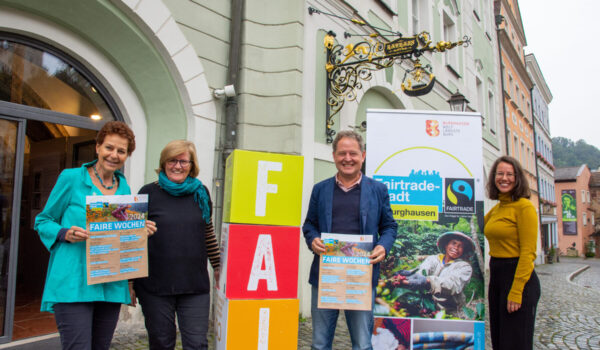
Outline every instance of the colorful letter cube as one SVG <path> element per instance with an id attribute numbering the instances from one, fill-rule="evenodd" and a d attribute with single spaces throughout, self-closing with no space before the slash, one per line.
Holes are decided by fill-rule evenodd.
<path id="1" fill-rule="evenodd" d="M 220 290 L 224 292 L 227 298 L 238 299 L 274 299 L 297 298 L 297 292 L 300 232 L 299 227 L 222 224 L 221 245 L 222 273 L 220 283 Z"/>
<path id="2" fill-rule="evenodd" d="M 223 222 L 235 223 L 292 226 L 299 226 L 301 218 L 302 192 L 303 156 L 236 150 L 227 158 Z"/>
<path id="3" fill-rule="evenodd" d="M 273 349 L 282 350 L 297 350 L 298 319 L 299 303 L 298 299 L 276 300 L 232 300 L 225 297 L 223 293 L 217 292 L 215 296 L 216 303 L 215 308 L 215 329 L 216 350 L 223 350 L 253 349 L 264 350 Z"/>

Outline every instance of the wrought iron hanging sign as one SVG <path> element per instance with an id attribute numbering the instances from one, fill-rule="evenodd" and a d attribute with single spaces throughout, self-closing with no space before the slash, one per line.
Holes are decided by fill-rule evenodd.
<path id="1" fill-rule="evenodd" d="M 326 13 L 309 6 L 309 14 L 317 13 L 342 19 L 360 25 L 367 25 L 380 32 L 386 32 L 390 34 L 383 35 L 376 33 L 363 37 L 361 41 L 344 45 L 335 42 L 336 35 L 333 31 L 328 32 L 324 39 L 327 56 L 325 68 L 327 72 L 327 89 L 326 130 L 327 142 L 331 143 L 336 132 L 331 128 L 334 124 L 333 117 L 338 114 L 346 101 L 352 101 L 356 99 L 357 93 L 362 87 L 362 81 L 369 81 L 372 77 L 372 72 L 391 67 L 395 63 L 400 63 L 405 60 L 411 60 L 413 68 L 406 70 L 401 86 L 403 92 L 409 96 L 420 96 L 428 93 L 432 90 L 435 83 L 435 77 L 429 64 L 423 66 L 418 59 L 424 52 L 443 52 L 459 46 L 467 47 L 470 43 L 470 37 L 464 36 L 462 40 L 455 42 L 440 41 L 433 46 L 428 32 L 423 32 L 412 37 L 403 38 L 401 33 L 391 31 L 387 29 L 374 27 L 362 20 L 346 18 L 334 14 Z M 397 37 L 394 41 L 384 42 L 375 39 L 387 36 Z M 344 32 L 345 39 L 355 35 Z"/>

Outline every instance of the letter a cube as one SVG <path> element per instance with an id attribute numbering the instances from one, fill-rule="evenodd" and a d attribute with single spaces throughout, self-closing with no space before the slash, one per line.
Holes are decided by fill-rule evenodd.
<path id="1" fill-rule="evenodd" d="M 224 274 L 221 275 L 220 290 L 225 292 L 227 298 L 238 299 L 278 299 L 297 298 L 297 292 L 300 232 L 298 227 L 228 224 L 223 224 L 221 239 L 221 256 Z"/>

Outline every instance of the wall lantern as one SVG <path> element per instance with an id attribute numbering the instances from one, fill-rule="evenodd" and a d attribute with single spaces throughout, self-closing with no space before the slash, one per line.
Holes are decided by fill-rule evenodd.
<path id="1" fill-rule="evenodd" d="M 453 94 L 447 102 L 449 103 L 451 111 L 456 112 L 465 112 L 467 108 L 467 106 L 469 102 L 465 97 L 464 95 L 460 93 L 457 88 L 457 92 Z"/>

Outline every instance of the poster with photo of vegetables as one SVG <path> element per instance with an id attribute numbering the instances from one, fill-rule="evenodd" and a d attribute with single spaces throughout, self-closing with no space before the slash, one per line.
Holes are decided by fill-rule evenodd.
<path id="1" fill-rule="evenodd" d="M 484 181 L 482 158 L 481 115 L 474 113 L 464 113 L 394 110 L 367 110 L 367 143 L 366 174 L 387 186 L 393 214 L 399 225 L 397 239 L 381 266 L 374 311 L 376 317 L 399 318 L 436 322 L 437 328 L 454 321 L 471 322 L 473 331 L 483 329 L 484 313 L 484 239 L 483 230 L 484 208 Z M 466 348 L 478 349 L 483 347 L 481 334 L 472 333 L 474 343 Z"/>

